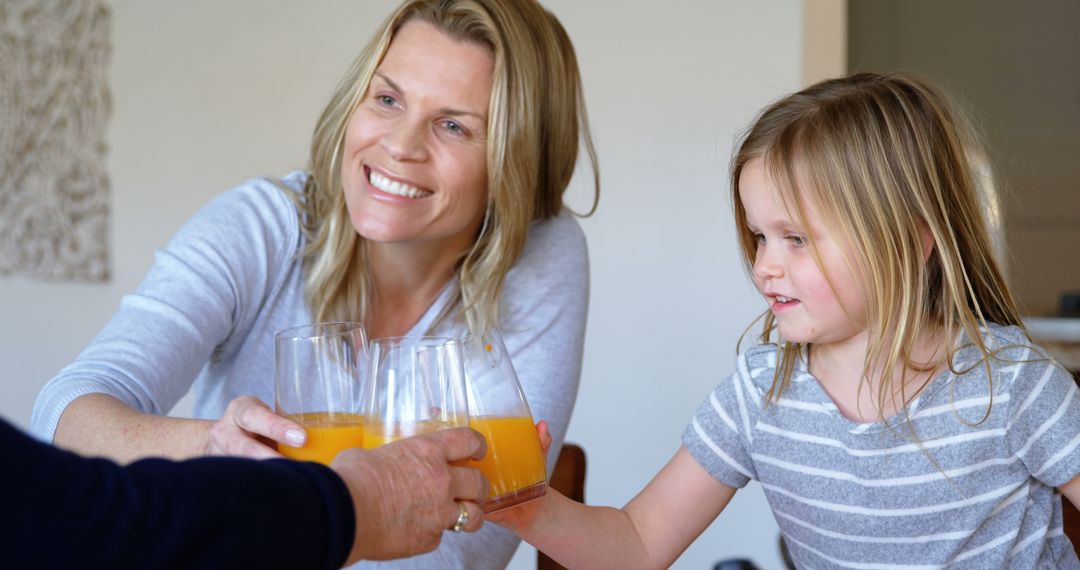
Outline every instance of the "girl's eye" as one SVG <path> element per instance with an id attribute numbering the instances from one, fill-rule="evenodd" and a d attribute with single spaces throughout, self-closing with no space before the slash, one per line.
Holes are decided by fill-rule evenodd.
<path id="1" fill-rule="evenodd" d="M 753 236 L 755 241 L 759 244 L 764 244 L 766 240 L 765 236 L 763 234 L 759 233 L 754 233 Z"/>
<path id="2" fill-rule="evenodd" d="M 393 97 L 389 95 L 376 95 L 375 99 L 377 103 L 381 106 L 388 107 L 394 107 L 398 104 L 397 100 Z"/>
<path id="3" fill-rule="evenodd" d="M 806 245 L 806 241 L 805 236 L 794 234 L 796 235 L 789 235 L 788 238 L 793 245 L 797 247 L 803 247 Z"/>

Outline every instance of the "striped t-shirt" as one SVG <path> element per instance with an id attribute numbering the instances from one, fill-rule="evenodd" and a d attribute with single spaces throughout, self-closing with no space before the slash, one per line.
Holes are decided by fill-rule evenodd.
<path id="1" fill-rule="evenodd" d="M 939 568 L 1015 568 L 1078 569 L 1080 562 L 1062 528 L 1062 498 L 1055 488 L 1080 475 L 1080 392 L 1071 376 L 1033 347 L 1019 328 L 991 326 L 983 336 L 990 347 L 1007 347 L 997 354 L 1008 362 L 992 361 L 993 398 L 982 362 L 959 377 L 947 371 L 935 378 L 907 409 L 918 437 L 914 444 L 902 413 L 890 419 L 892 428 L 876 423 L 856 423 L 844 417 L 800 358 L 788 391 L 774 404 L 764 406 L 764 397 L 773 379 L 777 357 L 775 345 L 757 345 L 739 356 L 736 372 L 719 385 L 701 407 L 683 437 L 685 446 L 701 465 L 718 480 L 737 489 L 752 479 L 760 482 L 798 568 L 920 569 Z M 959 349 L 954 362 L 958 371 L 970 368 L 982 354 L 971 346 Z"/>

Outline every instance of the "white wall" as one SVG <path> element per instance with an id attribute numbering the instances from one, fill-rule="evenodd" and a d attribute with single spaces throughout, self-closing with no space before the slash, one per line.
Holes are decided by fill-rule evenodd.
<path id="1" fill-rule="evenodd" d="M 725 174 L 734 138 L 761 106 L 801 83 L 802 4 L 796 0 L 755 3 L 680 0 L 676 2 L 547 0 L 573 37 L 582 66 L 590 115 L 600 155 L 603 190 L 599 213 L 583 222 L 592 260 L 592 295 L 582 390 L 567 439 L 583 444 L 589 458 L 587 501 L 618 506 L 629 500 L 676 450 L 682 429 L 709 390 L 732 369 L 738 335 L 763 306 L 751 289 L 737 259 Z M 111 77 L 115 111 L 108 134 L 108 170 L 112 183 L 112 281 L 105 285 L 50 284 L 17 279 L 0 280 L 0 355 L 8 377 L 0 386 L 0 415 L 26 427 L 38 388 L 90 341 L 118 305 L 121 295 L 137 286 L 158 247 L 207 199 L 252 175 L 281 174 L 305 164 L 311 128 L 340 75 L 396 0 L 325 0 L 313 3 L 257 0 L 175 2 L 116 0 L 112 2 L 114 49 Z M 741 491 L 726 512 L 675 565 L 680 568 L 708 568 L 721 557 L 750 556 L 766 568 L 779 568 L 776 527 L 758 487 Z M 572 188 L 570 202 L 580 210 L 589 205 L 585 175 Z M 512 567 L 534 568 L 533 553 L 523 547 Z"/>

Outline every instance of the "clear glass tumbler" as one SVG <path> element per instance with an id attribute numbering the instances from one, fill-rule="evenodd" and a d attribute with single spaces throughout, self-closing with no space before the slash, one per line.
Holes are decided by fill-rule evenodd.
<path id="1" fill-rule="evenodd" d="M 299 448 L 278 444 L 279 453 L 293 459 L 319 462 L 328 465 L 342 449 L 362 446 L 365 421 L 363 397 L 366 383 L 366 336 L 362 324 L 354 322 L 327 322 L 288 328 L 275 333 L 275 412 L 304 426 L 307 436 L 305 444 Z"/>

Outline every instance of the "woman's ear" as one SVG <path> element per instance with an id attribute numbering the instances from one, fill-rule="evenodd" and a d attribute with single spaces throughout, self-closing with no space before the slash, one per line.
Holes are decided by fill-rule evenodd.
<path id="1" fill-rule="evenodd" d="M 923 258 L 924 263 L 927 262 L 935 246 L 935 240 L 931 231 L 928 225 L 924 223 L 919 223 L 919 234 L 922 242 Z"/>

